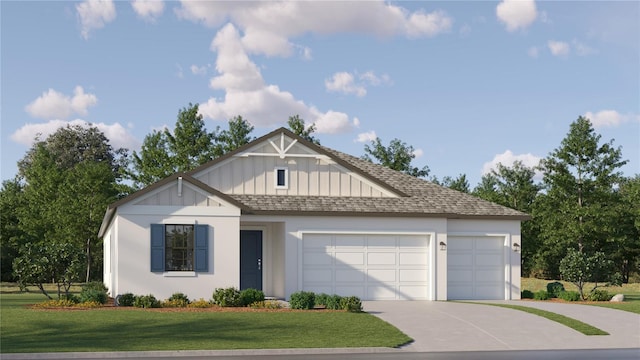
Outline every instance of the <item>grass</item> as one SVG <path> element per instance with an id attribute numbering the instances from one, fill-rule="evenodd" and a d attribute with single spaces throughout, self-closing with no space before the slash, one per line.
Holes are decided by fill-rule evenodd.
<path id="1" fill-rule="evenodd" d="M 543 317 L 550 320 L 557 322 L 589 336 L 598 335 L 608 335 L 610 334 L 600 329 L 575 319 L 571 318 L 555 313 L 525 306 L 503 304 L 481 303 L 476 303 L 478 304 L 501 307 L 522 311 Z"/>
<path id="2" fill-rule="evenodd" d="M 633 313 L 640 314 L 640 283 L 631 283 L 620 286 L 616 286 L 600 287 L 599 289 L 605 290 L 612 294 L 625 294 L 625 301 L 616 303 L 608 302 L 575 302 L 578 304 L 603 307 L 631 312 Z M 555 280 L 549 280 L 530 278 L 521 278 L 521 288 L 535 292 L 542 290 L 546 290 L 546 285 Z M 577 291 L 577 287 L 573 284 L 565 281 L 560 281 L 563 285 L 566 291 Z M 584 288 L 585 291 L 590 291 L 594 286 L 592 283 L 588 283 Z"/>
<path id="3" fill-rule="evenodd" d="M 34 293 L 20 294 L 6 294 L 0 294 L 0 330 L 2 337 L 0 353 L 33 352 L 137 351 L 152 350 L 212 350 L 235 349 L 303 348 L 372 347 L 396 347 L 410 341 L 409 337 L 391 325 L 370 314 L 360 313 L 310 311 L 306 312 L 163 312 L 151 310 L 135 309 L 47 310 L 30 309 L 27 305 L 46 300 L 43 295 Z"/>

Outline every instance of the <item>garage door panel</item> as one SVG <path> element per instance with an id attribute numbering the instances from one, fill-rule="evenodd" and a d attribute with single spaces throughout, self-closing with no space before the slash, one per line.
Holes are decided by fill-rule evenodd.
<path id="1" fill-rule="evenodd" d="M 473 254 L 469 253 L 465 253 L 461 254 L 452 253 L 450 249 L 447 261 L 449 265 L 456 266 L 470 266 L 473 262 Z"/>
<path id="2" fill-rule="evenodd" d="M 472 251 L 473 249 L 473 243 L 471 239 L 455 239 L 455 240 L 452 238 L 448 240 L 447 248 L 449 252 L 459 250 L 467 250 Z"/>
<path id="3" fill-rule="evenodd" d="M 399 256 L 400 265 L 427 265 L 428 261 L 428 257 L 426 252 L 424 253 L 417 253 L 401 252 Z"/>
<path id="4" fill-rule="evenodd" d="M 477 281 L 482 282 L 482 281 L 489 282 L 499 283 L 502 281 L 504 274 L 503 276 L 503 272 L 500 268 L 500 270 L 476 270 L 475 273 L 475 277 Z"/>
<path id="5" fill-rule="evenodd" d="M 396 253 L 384 252 L 376 253 L 367 253 L 367 265 L 396 265 Z"/>
<path id="6" fill-rule="evenodd" d="M 342 234 L 305 234 L 303 238 L 302 255 L 302 288 L 344 296 L 357 296 L 364 300 L 402 299 L 406 298 L 427 299 L 429 295 L 430 284 L 429 253 L 429 237 L 389 234 L 362 235 Z M 310 244 L 306 243 L 309 235 L 312 235 Z"/>
<path id="7" fill-rule="evenodd" d="M 336 252 L 335 255 L 336 260 L 339 262 L 338 265 L 364 265 L 364 254 L 361 252 Z"/>
<path id="8" fill-rule="evenodd" d="M 449 284 L 450 283 L 461 282 L 465 282 L 472 283 L 474 279 L 474 271 L 471 269 L 467 270 L 450 270 L 447 275 Z"/>
<path id="9" fill-rule="evenodd" d="M 502 253 L 498 254 L 487 254 L 477 253 L 476 255 L 476 259 L 475 264 L 479 266 L 496 266 L 496 264 L 501 264 L 502 262 L 503 257 Z"/>
<path id="10" fill-rule="evenodd" d="M 486 299 L 490 300 L 491 299 L 504 299 L 504 289 L 498 286 L 498 287 L 493 284 L 486 285 L 481 285 L 476 287 L 476 298 Z"/>
<path id="11" fill-rule="evenodd" d="M 361 270 L 357 269 L 336 269 L 335 274 L 336 272 L 336 283 L 345 282 L 362 282 L 365 280 L 365 276 Z"/>
<path id="12" fill-rule="evenodd" d="M 465 300 L 480 299 L 504 299 L 505 288 L 504 247 L 503 248 L 504 238 L 498 237 L 487 237 L 478 236 L 474 237 L 449 237 L 447 248 L 447 284 L 448 298 Z"/>
<path id="13" fill-rule="evenodd" d="M 500 238 L 492 237 L 488 237 L 490 238 L 484 239 L 481 238 L 476 241 L 476 250 L 479 251 L 487 250 L 492 251 L 502 251 L 504 240 Z"/>

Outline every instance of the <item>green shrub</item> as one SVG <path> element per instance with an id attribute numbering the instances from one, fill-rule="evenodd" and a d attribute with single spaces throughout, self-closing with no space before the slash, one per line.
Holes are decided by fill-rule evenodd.
<path id="1" fill-rule="evenodd" d="M 102 282 L 88 282 L 82 289 L 79 296 L 80 303 L 91 302 L 96 302 L 101 304 L 105 304 L 108 299 L 107 289 Z"/>
<path id="2" fill-rule="evenodd" d="M 233 287 L 227 288 L 215 288 L 213 295 L 213 302 L 218 305 L 224 307 L 238 307 L 243 305 L 240 298 L 240 294 L 239 290 Z"/>
<path id="3" fill-rule="evenodd" d="M 244 306 L 248 306 L 252 304 L 257 302 L 261 302 L 265 300 L 265 296 L 263 292 L 263 291 L 251 288 L 243 290 L 240 293 L 240 301 L 243 307 Z"/>
<path id="4" fill-rule="evenodd" d="M 126 293 L 116 297 L 116 305 L 119 306 L 130 307 L 134 306 L 135 296 L 134 294 L 130 293 Z"/>
<path id="5" fill-rule="evenodd" d="M 149 294 L 150 295 L 136 296 L 134 300 L 134 305 L 135 307 L 144 308 L 157 308 L 161 306 L 160 302 L 156 299 L 153 295 Z"/>
<path id="6" fill-rule="evenodd" d="M 362 312 L 363 310 L 361 301 L 358 297 L 354 296 L 349 296 L 351 297 L 345 297 L 340 300 L 340 306 L 342 310 L 345 310 L 349 312 Z"/>
<path id="7" fill-rule="evenodd" d="M 548 292 L 544 290 L 541 290 L 535 293 L 533 298 L 536 300 L 549 300 L 550 298 L 549 294 Z"/>
<path id="8" fill-rule="evenodd" d="M 579 301 L 581 300 L 579 292 L 575 291 L 562 291 L 558 294 L 558 298 L 562 299 L 566 301 Z"/>
<path id="9" fill-rule="evenodd" d="M 310 309 L 314 308 L 315 304 L 315 295 L 313 292 L 299 291 L 291 294 L 289 302 L 291 309 Z"/>
<path id="10" fill-rule="evenodd" d="M 281 309 L 282 307 L 281 303 L 277 301 L 269 300 L 264 300 L 266 301 L 261 301 L 255 302 L 249 305 L 249 307 L 257 309 Z"/>
<path id="11" fill-rule="evenodd" d="M 534 293 L 532 291 L 528 290 L 523 290 L 521 293 L 521 299 L 533 299 L 534 297 Z"/>
<path id="12" fill-rule="evenodd" d="M 72 307 L 76 305 L 73 301 L 65 299 L 60 299 L 56 300 L 48 300 L 38 304 L 35 304 L 34 307 L 43 308 L 49 308 L 68 307 Z"/>
<path id="13" fill-rule="evenodd" d="M 326 304 L 325 304 L 327 309 L 334 310 L 338 310 L 342 309 L 342 303 L 343 297 L 342 297 L 338 295 L 331 295 L 327 300 Z"/>
<path id="14" fill-rule="evenodd" d="M 103 304 L 95 301 L 89 301 L 80 303 L 74 305 L 75 307 L 86 308 L 97 308 L 102 307 Z"/>
<path id="15" fill-rule="evenodd" d="M 330 295 L 329 295 L 325 293 L 315 294 L 315 306 L 322 306 L 326 307 L 329 300 Z"/>
<path id="16" fill-rule="evenodd" d="M 187 307 L 192 308 L 209 308 L 213 306 L 214 304 L 210 301 L 208 301 L 202 298 L 193 301 L 187 305 Z"/>
<path id="17" fill-rule="evenodd" d="M 70 301 L 76 304 L 80 303 L 80 297 L 74 294 L 66 294 L 63 298 L 66 300 Z"/>
<path id="18" fill-rule="evenodd" d="M 175 292 L 177 293 L 172 294 L 170 298 L 167 300 L 178 304 L 184 304 L 184 306 L 183 307 L 190 303 L 190 301 L 186 295 L 180 292 Z"/>
<path id="19" fill-rule="evenodd" d="M 592 301 L 607 301 L 611 300 L 612 296 L 605 290 L 594 290 L 588 295 L 587 300 Z"/>
<path id="20" fill-rule="evenodd" d="M 546 287 L 548 293 L 551 298 L 557 298 L 560 293 L 560 292 L 565 291 L 565 289 L 562 283 L 555 281 L 557 282 L 552 282 L 548 283 Z"/>

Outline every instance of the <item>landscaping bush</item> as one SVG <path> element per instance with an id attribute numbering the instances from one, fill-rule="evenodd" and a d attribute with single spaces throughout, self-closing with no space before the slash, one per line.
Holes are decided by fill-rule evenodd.
<path id="1" fill-rule="evenodd" d="M 106 303 L 108 299 L 107 289 L 102 282 L 89 282 L 83 287 L 79 296 L 80 303 L 91 302 L 96 302 L 102 304 Z"/>
<path id="2" fill-rule="evenodd" d="M 579 292 L 575 291 L 562 291 L 558 294 L 558 298 L 562 299 L 566 301 L 577 301 L 581 300 Z"/>
<path id="3" fill-rule="evenodd" d="M 266 299 L 263 291 L 251 288 L 240 291 L 240 301 L 243 306 L 248 306 L 254 303 L 258 302 L 262 302 Z"/>
<path id="4" fill-rule="evenodd" d="M 187 305 L 187 307 L 192 308 L 209 308 L 213 306 L 214 304 L 210 301 L 208 301 L 202 298 L 193 301 Z"/>
<path id="5" fill-rule="evenodd" d="M 255 302 L 249 305 L 249 307 L 256 309 L 281 309 L 282 307 L 281 303 L 277 301 L 269 300 L 264 300 L 266 301 L 261 301 Z"/>
<path id="6" fill-rule="evenodd" d="M 322 306 L 327 307 L 328 298 L 331 296 L 325 293 L 315 294 L 315 306 Z"/>
<path id="7" fill-rule="evenodd" d="M 611 300 L 612 296 L 605 290 L 594 290 L 588 295 L 587 300 L 592 301 L 607 301 Z"/>
<path id="8" fill-rule="evenodd" d="M 130 307 L 134 306 L 135 296 L 134 294 L 130 293 L 126 293 L 116 297 L 116 305 L 119 306 Z"/>
<path id="9" fill-rule="evenodd" d="M 291 309 L 310 309 L 314 308 L 315 304 L 315 294 L 312 292 L 299 291 L 291 294 L 289 302 Z"/>
<path id="10" fill-rule="evenodd" d="M 149 295 L 140 296 L 136 296 L 134 300 L 134 305 L 135 307 L 144 308 L 156 308 L 160 307 L 160 303 L 153 295 L 149 294 Z"/>
<path id="11" fill-rule="evenodd" d="M 549 300 L 550 298 L 549 294 L 548 292 L 544 290 L 541 290 L 535 293 L 533 298 L 536 300 Z"/>
<path id="12" fill-rule="evenodd" d="M 70 300 L 64 299 L 59 299 L 57 300 L 48 300 L 38 304 L 35 304 L 34 307 L 43 308 L 48 308 L 67 307 L 72 307 L 76 305 L 76 303 Z"/>
<path id="13" fill-rule="evenodd" d="M 315 305 L 318 306 L 318 305 L 323 306 L 327 309 L 334 310 L 341 310 L 342 308 L 341 303 L 342 297 L 338 295 L 330 295 L 323 293 L 319 294 L 316 294 L 315 299 Z"/>
<path id="14" fill-rule="evenodd" d="M 565 289 L 562 283 L 555 281 L 557 282 L 552 282 L 548 283 L 546 287 L 548 293 L 551 298 L 557 298 L 560 293 L 560 292 L 565 291 Z"/>
<path id="15" fill-rule="evenodd" d="M 361 301 L 358 297 L 354 296 L 349 296 L 351 297 L 345 297 L 340 300 L 340 308 L 349 312 L 362 312 L 363 310 Z"/>
<path id="16" fill-rule="evenodd" d="M 239 290 L 233 287 L 227 288 L 215 288 L 213 295 L 213 302 L 218 305 L 224 307 L 238 307 L 243 305 L 240 298 L 240 294 Z"/>
<path id="17" fill-rule="evenodd" d="M 534 297 L 534 293 L 532 291 L 528 290 L 523 290 L 521 293 L 521 299 L 533 299 Z"/>
<path id="18" fill-rule="evenodd" d="M 182 307 L 186 307 L 190 302 L 190 301 L 186 295 L 182 293 L 178 292 L 173 294 L 172 294 L 170 298 L 166 301 L 162 303 L 163 308 L 164 307 L 175 307 L 173 308 Z"/>

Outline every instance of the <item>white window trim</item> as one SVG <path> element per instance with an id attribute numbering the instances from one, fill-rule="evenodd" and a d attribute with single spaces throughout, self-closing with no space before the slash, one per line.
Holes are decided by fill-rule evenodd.
<path id="1" fill-rule="evenodd" d="M 289 169 L 286 167 L 276 167 L 274 170 L 274 180 L 275 188 L 278 189 L 288 189 L 289 187 Z M 278 173 L 281 169 L 285 172 L 284 177 L 284 185 L 278 185 Z"/>

